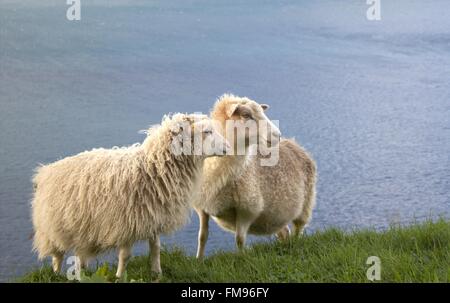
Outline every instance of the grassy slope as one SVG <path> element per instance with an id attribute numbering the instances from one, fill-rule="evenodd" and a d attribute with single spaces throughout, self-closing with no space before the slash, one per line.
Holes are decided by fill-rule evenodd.
<path id="1" fill-rule="evenodd" d="M 163 273 L 162 282 L 367 282 L 366 273 L 369 266 L 365 263 L 369 256 L 378 256 L 381 260 L 381 282 L 450 282 L 450 222 L 442 219 L 437 222 L 428 222 L 407 227 L 394 227 L 383 233 L 367 230 L 346 233 L 335 229 L 319 232 L 283 243 L 275 242 L 255 245 L 241 253 L 229 252 L 219 252 L 201 261 L 197 261 L 194 257 L 186 256 L 179 248 L 163 252 L 161 258 Z M 133 258 L 128 265 L 127 280 L 134 279 L 149 282 L 149 259 L 145 256 Z M 64 277 L 52 273 L 48 265 L 38 270 L 31 272 L 18 280 L 22 282 L 55 282 L 66 281 Z M 100 274 L 112 280 L 114 268 L 110 268 L 106 265 L 99 270 Z"/>

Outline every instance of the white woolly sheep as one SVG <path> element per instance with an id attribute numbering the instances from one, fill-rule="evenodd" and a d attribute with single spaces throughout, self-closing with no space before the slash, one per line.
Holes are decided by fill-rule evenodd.
<path id="1" fill-rule="evenodd" d="M 35 190 L 32 205 L 32 216 L 34 228 L 34 248 L 40 259 L 51 255 L 54 272 L 60 271 L 62 260 L 65 253 L 72 249 L 80 259 L 81 268 L 85 267 L 89 258 L 113 248 L 119 248 L 119 258 L 117 276 L 122 276 L 133 245 L 136 241 L 149 239 L 152 260 L 151 270 L 160 274 L 160 244 L 159 235 L 173 232 L 185 224 L 189 216 L 191 197 L 202 171 L 203 161 L 208 155 L 221 154 L 228 144 L 219 133 L 215 131 L 211 122 L 207 116 L 176 114 L 171 117 L 165 117 L 160 125 L 150 129 L 144 143 L 128 147 L 108 149 L 95 149 L 78 154 L 38 168 L 33 179 Z M 214 148 L 202 145 L 200 154 L 196 155 L 191 152 L 173 153 L 173 138 L 180 138 L 180 134 L 184 136 L 187 134 L 192 142 L 201 142 L 207 138 L 217 143 Z"/>

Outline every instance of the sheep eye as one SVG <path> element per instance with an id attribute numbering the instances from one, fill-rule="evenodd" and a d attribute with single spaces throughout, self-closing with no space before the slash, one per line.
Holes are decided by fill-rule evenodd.
<path id="1" fill-rule="evenodd" d="M 245 113 L 241 116 L 245 119 L 251 119 L 252 117 L 250 114 L 246 113 Z"/>
<path id="2" fill-rule="evenodd" d="M 205 130 L 204 133 L 207 134 L 212 134 L 212 130 Z"/>

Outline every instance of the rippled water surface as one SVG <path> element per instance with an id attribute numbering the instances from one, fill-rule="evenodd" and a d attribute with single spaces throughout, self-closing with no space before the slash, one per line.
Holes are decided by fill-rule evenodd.
<path id="1" fill-rule="evenodd" d="M 365 227 L 386 228 L 391 222 L 411 222 L 429 217 L 450 216 L 450 25 L 448 1 L 382 1 L 382 21 L 376 22 L 366 21 L 366 0 L 340 1 L 232 1 L 145 1 L 82 1 L 82 21 L 67 22 L 65 1 L 26 1 L 4 0 L 0 5 L 0 279 L 6 280 L 40 264 L 31 252 L 30 179 L 34 167 L 93 147 L 131 144 L 144 139 L 137 131 L 160 121 L 162 115 L 169 112 L 208 111 L 216 97 L 226 91 L 248 96 L 258 101 L 270 104 L 269 117 L 280 120 L 280 126 L 285 136 L 294 137 L 314 155 L 319 167 L 317 206 L 309 231 L 335 226 L 344 228 Z M 164 239 L 165 244 L 183 246 L 189 254 L 195 251 L 197 220 L 194 215 L 192 222 L 182 230 Z M 233 235 L 220 231 L 213 223 L 207 252 L 219 249 L 233 249 Z M 148 250 L 143 243 L 135 246 L 136 255 Z"/>

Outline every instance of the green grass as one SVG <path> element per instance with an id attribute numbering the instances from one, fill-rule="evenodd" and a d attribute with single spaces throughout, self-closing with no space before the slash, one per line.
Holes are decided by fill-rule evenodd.
<path id="1" fill-rule="evenodd" d="M 405 227 L 393 227 L 381 233 L 371 230 L 363 230 L 346 233 L 337 229 L 331 229 L 284 242 L 272 242 L 253 245 L 242 252 L 218 252 L 200 261 L 191 256 L 187 256 L 181 249 L 163 250 L 161 257 L 163 275 L 158 282 L 369 282 L 366 276 L 366 272 L 370 265 L 366 265 L 366 261 L 369 256 L 378 256 L 381 261 L 381 282 L 450 282 L 450 222 L 442 219 L 436 222 L 427 222 Z M 149 256 L 139 256 L 131 259 L 127 268 L 127 281 L 139 281 L 146 282 L 155 281 L 149 275 Z M 19 282 L 60 282 L 67 281 L 63 276 L 54 274 L 49 266 L 45 265 L 40 269 L 33 271 L 18 279 Z M 93 281 L 98 281 L 99 276 L 108 281 L 114 281 L 114 267 L 104 264 L 91 276 Z"/>

